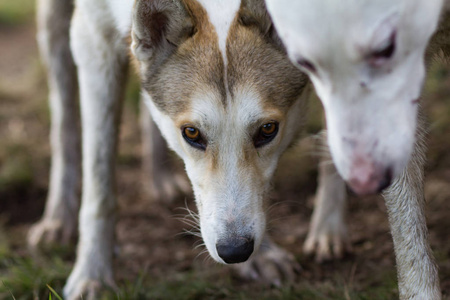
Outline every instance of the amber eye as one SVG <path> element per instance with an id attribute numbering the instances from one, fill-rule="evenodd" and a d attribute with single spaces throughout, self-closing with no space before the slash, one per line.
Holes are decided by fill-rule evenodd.
<path id="1" fill-rule="evenodd" d="M 192 146 L 201 150 L 205 150 L 206 148 L 206 144 L 201 135 L 199 130 L 194 127 L 189 126 L 182 128 L 182 134 L 185 140 Z"/>
<path id="2" fill-rule="evenodd" d="M 192 140 L 194 140 L 198 138 L 199 136 L 199 130 L 195 128 L 191 127 L 187 127 L 184 129 L 184 133 L 186 137 Z"/>
<path id="3" fill-rule="evenodd" d="M 273 134 L 276 130 L 276 124 L 273 122 L 265 124 L 261 127 L 261 133 L 266 136 L 269 136 Z"/>
<path id="4" fill-rule="evenodd" d="M 259 129 L 254 138 L 254 146 L 258 148 L 267 144 L 274 139 L 278 132 L 278 123 L 274 121 L 270 122 L 262 125 Z"/>

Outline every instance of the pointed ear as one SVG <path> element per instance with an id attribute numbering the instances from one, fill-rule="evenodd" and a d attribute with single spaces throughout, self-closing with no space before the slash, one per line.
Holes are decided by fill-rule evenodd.
<path id="1" fill-rule="evenodd" d="M 136 0 L 133 12 L 132 27 L 132 43 L 131 47 L 133 53 L 139 61 L 147 61 L 151 60 L 162 61 L 167 57 L 185 40 L 192 35 L 194 30 L 193 22 L 188 12 L 180 0 Z"/>

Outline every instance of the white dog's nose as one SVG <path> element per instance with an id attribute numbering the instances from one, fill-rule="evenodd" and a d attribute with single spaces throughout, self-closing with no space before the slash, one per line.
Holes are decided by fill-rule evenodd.
<path id="1" fill-rule="evenodd" d="M 389 167 L 384 167 L 371 162 L 366 161 L 359 159 L 353 165 L 350 171 L 350 175 L 347 182 L 349 186 L 356 194 L 361 196 L 375 193 L 380 192 L 386 188 L 391 184 L 392 178 L 392 169 Z"/>
<path id="2" fill-rule="evenodd" d="M 237 237 L 237 238 L 226 239 L 220 240 L 216 243 L 216 247 L 218 255 L 222 258 L 225 263 L 229 264 L 245 262 L 250 256 L 253 252 L 254 248 L 254 238 Z"/>

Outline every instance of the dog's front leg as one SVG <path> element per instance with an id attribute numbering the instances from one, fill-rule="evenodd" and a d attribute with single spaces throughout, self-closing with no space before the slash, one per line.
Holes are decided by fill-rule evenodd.
<path id="1" fill-rule="evenodd" d="M 119 36 L 105 7 L 107 2 L 97 1 L 93 2 L 80 0 L 72 22 L 71 33 L 71 46 L 78 69 L 80 89 L 81 113 L 82 126 L 83 186 L 79 225 L 80 232 L 76 263 L 64 289 L 65 299 L 77 299 L 82 295 L 84 299 L 92 299 L 102 284 L 114 286 L 112 263 L 114 243 L 114 233 L 116 202 L 114 165 L 123 89 L 126 76 L 127 58 L 126 44 Z"/>
<path id="2" fill-rule="evenodd" d="M 436 300 L 441 298 L 437 268 L 429 245 L 424 208 L 425 203 L 423 187 L 424 181 L 424 172 L 423 168 L 425 160 L 424 156 L 425 148 L 420 128 L 414 152 L 408 166 L 387 191 L 383 194 L 385 198 L 394 245 L 396 257 L 398 279 L 400 299 L 404 300 L 408 299 L 423 300 Z"/>
<path id="3" fill-rule="evenodd" d="M 56 242 L 67 244 L 75 239 L 77 228 L 77 215 L 79 203 L 78 194 L 80 175 L 80 141 L 79 118 L 77 100 L 78 90 L 75 65 L 73 61 L 69 43 L 69 26 L 73 8 L 73 0 L 39 0 L 38 5 L 38 11 L 37 15 L 38 31 L 37 37 L 41 56 L 48 70 L 49 98 L 51 110 L 51 140 L 52 156 L 50 182 L 45 211 L 42 219 L 31 228 L 28 237 L 28 242 L 33 248 L 41 243 Z"/>
<path id="4" fill-rule="evenodd" d="M 345 251 L 349 251 L 351 247 L 348 236 L 347 227 L 345 220 L 347 196 L 345 182 L 338 173 L 330 155 L 326 137 L 326 131 L 320 137 L 319 151 L 321 155 L 321 160 L 319 164 L 319 172 L 318 185 L 315 199 L 314 210 L 308 234 L 303 249 L 306 254 L 315 254 L 316 261 L 320 262 L 334 258 L 341 258 Z"/>

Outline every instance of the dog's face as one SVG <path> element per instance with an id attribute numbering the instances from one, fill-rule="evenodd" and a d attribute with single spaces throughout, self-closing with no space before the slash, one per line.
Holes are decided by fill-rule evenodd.
<path id="1" fill-rule="evenodd" d="M 267 6 L 282 40 L 292 61 L 309 75 L 324 106 L 327 122 L 329 143 L 334 161 L 340 173 L 356 193 L 361 194 L 373 193 L 388 185 L 392 177 L 397 176 L 405 167 L 411 155 L 415 139 L 416 122 L 418 103 L 425 75 L 424 60 L 424 52 L 429 39 L 436 28 L 440 10 L 442 4 L 440 0 L 405 0 L 401 1 L 383 0 L 340 1 L 316 0 L 267 0 Z"/>
<path id="2" fill-rule="evenodd" d="M 265 216 L 264 203 L 279 156 L 288 147 L 299 132 L 303 107 L 301 99 L 302 92 L 307 82 L 306 76 L 290 63 L 274 31 L 262 1 L 207 1 L 204 5 L 194 0 L 180 2 L 174 1 L 142 1 L 136 3 L 134 16 L 132 50 L 138 61 L 144 90 L 152 115 L 170 146 L 184 160 L 187 172 L 193 186 L 199 212 L 202 237 L 212 257 L 219 262 L 234 263 L 245 261 L 260 244 L 265 230 Z"/>

